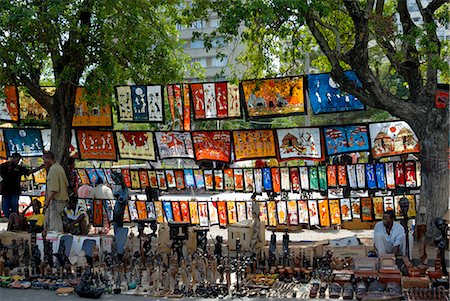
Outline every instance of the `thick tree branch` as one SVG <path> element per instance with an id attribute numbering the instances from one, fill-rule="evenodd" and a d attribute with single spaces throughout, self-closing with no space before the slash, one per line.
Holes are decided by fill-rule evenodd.
<path id="1" fill-rule="evenodd" d="M 430 2 L 426 8 L 431 14 L 432 14 L 443 5 L 449 1 L 446 0 L 432 0 L 434 1 Z"/>
<path id="2" fill-rule="evenodd" d="M 43 108 L 49 112 L 50 112 L 50 110 L 53 105 L 53 97 L 49 95 L 49 94 L 42 90 L 39 84 L 39 81 L 35 81 L 24 75 L 20 75 L 22 76 L 19 76 L 19 80 L 28 90 L 30 94 Z"/>
<path id="3" fill-rule="evenodd" d="M 316 16 L 312 16 L 316 22 L 322 26 L 322 27 L 327 28 L 332 31 L 335 34 L 336 44 L 335 50 L 338 57 L 341 55 L 341 50 L 342 48 L 340 40 L 340 34 L 337 28 L 327 24 L 320 19 L 320 18 Z"/>

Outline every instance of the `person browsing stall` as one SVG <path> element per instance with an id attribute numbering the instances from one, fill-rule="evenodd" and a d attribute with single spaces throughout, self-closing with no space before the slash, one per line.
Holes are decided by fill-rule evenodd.
<path id="1" fill-rule="evenodd" d="M 383 220 L 379 222 L 375 225 L 374 232 L 374 237 L 373 239 L 375 248 L 379 257 L 386 254 L 394 254 L 395 256 L 404 255 L 406 254 L 406 239 L 404 227 L 398 223 L 394 221 L 394 210 L 387 210 L 383 216 Z"/>

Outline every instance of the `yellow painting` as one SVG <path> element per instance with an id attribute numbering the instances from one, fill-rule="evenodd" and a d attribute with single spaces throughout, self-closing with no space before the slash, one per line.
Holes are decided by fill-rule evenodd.
<path id="1" fill-rule="evenodd" d="M 233 140 L 235 157 L 235 161 L 254 159 L 261 158 L 269 158 L 276 157 L 275 140 L 274 132 L 271 130 L 238 130 L 233 132 Z"/>

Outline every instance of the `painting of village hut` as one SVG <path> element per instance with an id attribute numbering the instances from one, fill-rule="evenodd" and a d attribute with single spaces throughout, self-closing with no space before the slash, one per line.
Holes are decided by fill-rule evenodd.
<path id="1" fill-rule="evenodd" d="M 282 78 L 259 80 L 254 80 L 244 81 L 241 83 L 244 96 L 245 107 L 249 118 L 267 117 L 274 116 L 272 117 L 303 113 L 305 112 L 305 106 L 303 86 L 304 84 L 303 77 L 290 77 L 288 78 Z"/>
<path id="2" fill-rule="evenodd" d="M 322 158 L 322 151 L 320 133 L 320 128 L 291 128 L 289 129 L 278 129 L 276 130 L 278 145 L 280 160 L 284 160 L 306 158 L 318 159 Z"/>
<path id="3" fill-rule="evenodd" d="M 417 137 L 413 131 L 407 123 L 403 121 L 398 121 L 396 122 L 373 123 L 369 125 L 369 129 L 371 140 L 372 154 L 374 158 L 411 153 L 416 153 L 420 152 L 420 145 Z"/>

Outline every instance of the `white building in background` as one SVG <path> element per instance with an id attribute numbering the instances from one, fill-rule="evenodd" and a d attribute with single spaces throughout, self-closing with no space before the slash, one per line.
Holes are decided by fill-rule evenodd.
<path id="1" fill-rule="evenodd" d="M 212 47 L 208 52 L 205 47 L 204 42 L 201 38 L 193 38 L 195 32 L 200 32 L 208 34 L 218 28 L 220 20 L 213 13 L 208 20 L 200 20 L 193 23 L 188 27 L 177 25 L 179 32 L 179 38 L 185 42 L 185 51 L 192 59 L 191 63 L 199 63 L 205 70 L 205 74 L 206 78 L 200 81 L 218 81 L 230 79 L 234 72 L 239 78 L 245 70 L 243 65 L 237 63 L 237 58 L 242 51 L 245 50 L 245 46 L 240 43 L 240 38 L 236 38 L 233 42 L 225 43 L 223 37 L 217 37 L 212 40 Z M 193 75 L 187 75 L 186 81 L 195 82 L 200 80 Z"/>

